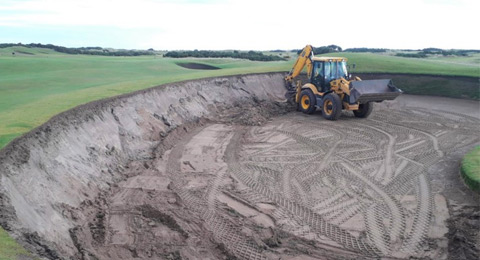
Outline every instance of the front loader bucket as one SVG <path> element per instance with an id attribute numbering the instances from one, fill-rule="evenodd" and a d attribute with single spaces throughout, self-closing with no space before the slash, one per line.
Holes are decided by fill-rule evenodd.
<path id="1" fill-rule="evenodd" d="M 352 81 L 350 81 L 350 105 L 359 102 L 360 104 L 374 101 L 379 102 L 385 100 L 393 100 L 403 92 L 395 86 L 390 79 L 381 79 L 377 80 Z"/>

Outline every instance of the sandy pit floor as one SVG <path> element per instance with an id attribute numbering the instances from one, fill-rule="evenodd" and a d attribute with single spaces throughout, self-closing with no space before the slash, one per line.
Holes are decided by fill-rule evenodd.
<path id="1" fill-rule="evenodd" d="M 408 96 L 386 105 L 377 106 L 370 119 L 357 119 L 347 112 L 336 122 L 324 120 L 319 113 L 308 116 L 295 111 L 275 118 L 260 126 L 253 126 L 211 121 L 204 121 L 178 128 L 168 136 L 175 144 L 168 150 L 159 149 L 152 158 L 130 162 L 125 171 L 128 178 L 79 208 L 86 217 L 84 224 L 71 230 L 71 235 L 79 252 L 75 257 L 86 259 L 369 259 L 418 259 L 478 259 L 479 241 L 480 197 L 465 188 L 458 175 L 459 161 L 465 152 L 480 141 L 478 118 L 455 112 L 455 105 L 445 106 L 450 112 L 419 107 L 413 108 Z"/>
<path id="2" fill-rule="evenodd" d="M 377 104 L 369 119 L 356 119 L 351 112 L 345 112 L 338 121 L 325 121 L 319 112 L 309 116 L 295 111 L 285 100 L 284 73 L 270 73 L 202 79 L 169 84 L 83 105 L 58 115 L 39 127 L 12 142 L 0 152 L 0 225 L 28 250 L 41 259 L 357 259 L 480 259 L 480 196 L 466 188 L 459 175 L 460 160 L 465 153 L 480 143 L 480 103 L 476 101 L 402 95 L 393 101 Z"/>

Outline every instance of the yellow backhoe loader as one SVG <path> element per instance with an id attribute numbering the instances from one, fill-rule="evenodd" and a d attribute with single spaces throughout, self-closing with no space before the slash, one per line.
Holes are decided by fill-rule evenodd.
<path id="1" fill-rule="evenodd" d="M 313 114 L 318 107 L 322 112 L 323 117 L 329 120 L 337 120 L 340 116 L 343 109 L 352 111 L 356 117 L 365 118 L 369 116 L 373 108 L 373 102 L 381 102 L 385 100 L 393 100 L 403 92 L 395 86 L 390 79 L 368 80 L 363 81 L 358 77 L 353 77 L 347 73 L 347 59 L 340 57 L 314 57 L 312 45 L 307 45 L 301 52 L 297 60 L 292 69 L 285 78 L 286 87 L 288 91 L 287 96 L 294 96 L 294 100 L 299 110 L 307 114 Z M 299 76 L 306 65 L 307 69 L 308 83 L 302 85 L 300 80 L 294 83 L 294 79 Z"/>

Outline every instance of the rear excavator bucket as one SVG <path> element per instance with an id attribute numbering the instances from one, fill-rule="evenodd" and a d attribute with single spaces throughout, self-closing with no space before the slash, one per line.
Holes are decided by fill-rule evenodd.
<path id="1" fill-rule="evenodd" d="M 403 92 L 400 89 L 396 87 L 390 79 L 381 79 L 377 80 L 352 81 L 350 81 L 350 98 L 349 103 L 353 104 L 357 102 L 362 103 L 360 104 L 374 101 L 379 102 L 385 100 L 393 100 Z"/>
<path id="2" fill-rule="evenodd" d="M 285 86 L 287 90 L 286 94 L 285 92 L 285 97 L 288 101 L 289 100 L 293 99 L 296 94 L 297 90 L 296 89 L 296 84 L 290 81 L 285 81 Z"/>

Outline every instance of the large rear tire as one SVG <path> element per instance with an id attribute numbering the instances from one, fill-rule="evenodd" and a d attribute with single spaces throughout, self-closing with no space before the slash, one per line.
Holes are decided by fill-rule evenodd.
<path id="1" fill-rule="evenodd" d="M 328 94 L 324 97 L 322 109 L 322 114 L 325 119 L 330 120 L 336 120 L 340 117 L 342 109 L 342 104 L 340 98 L 337 94 L 332 92 Z"/>
<path id="2" fill-rule="evenodd" d="M 359 118 L 367 118 L 371 113 L 373 109 L 373 103 L 371 102 L 366 102 L 368 103 L 360 104 L 359 105 L 359 109 L 353 111 L 354 115 Z"/>
<path id="3" fill-rule="evenodd" d="M 305 89 L 301 91 L 299 105 L 300 111 L 304 112 L 302 113 L 310 114 L 314 113 L 316 109 L 315 105 L 316 103 L 316 98 L 312 91 L 309 89 Z"/>

